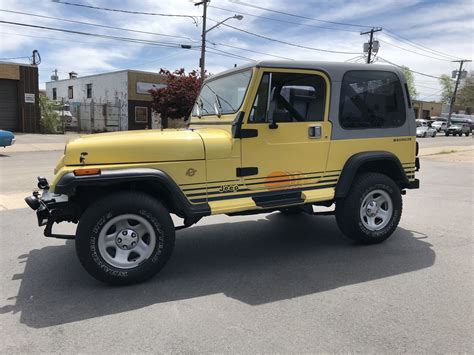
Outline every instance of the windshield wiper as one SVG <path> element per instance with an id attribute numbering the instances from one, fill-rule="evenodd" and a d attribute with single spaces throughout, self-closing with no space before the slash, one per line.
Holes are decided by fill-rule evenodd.
<path id="1" fill-rule="evenodd" d="M 220 118 L 222 113 L 222 106 L 219 97 L 215 92 L 214 94 L 215 98 L 214 107 L 215 112 L 218 117 Z"/>

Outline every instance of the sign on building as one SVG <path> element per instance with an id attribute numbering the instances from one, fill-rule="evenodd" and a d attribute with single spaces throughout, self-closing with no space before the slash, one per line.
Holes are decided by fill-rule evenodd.
<path id="1" fill-rule="evenodd" d="M 31 93 L 27 93 L 23 94 L 25 95 L 25 103 L 30 103 L 34 104 L 35 102 L 35 94 Z"/>
<path id="2" fill-rule="evenodd" d="M 137 82 L 137 94 L 148 94 L 149 96 L 149 90 L 162 88 L 167 86 L 166 85 L 166 84 L 151 83 L 145 82 Z"/>

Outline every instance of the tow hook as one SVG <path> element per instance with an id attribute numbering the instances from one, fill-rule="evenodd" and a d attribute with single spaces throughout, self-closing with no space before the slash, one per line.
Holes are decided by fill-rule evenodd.
<path id="1" fill-rule="evenodd" d="M 34 191 L 32 194 L 32 196 L 28 196 L 24 199 L 26 203 L 27 203 L 29 207 L 36 211 L 41 205 L 39 198 L 39 193 L 38 191 Z"/>

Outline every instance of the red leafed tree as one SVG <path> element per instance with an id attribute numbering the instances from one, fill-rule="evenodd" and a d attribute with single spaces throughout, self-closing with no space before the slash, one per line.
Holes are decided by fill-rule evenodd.
<path id="1" fill-rule="evenodd" d="M 160 69 L 159 73 L 167 76 L 167 86 L 163 88 L 150 90 L 153 100 L 152 106 L 154 111 L 160 114 L 162 119 L 162 128 L 168 128 L 167 119 L 176 119 L 187 118 L 191 112 L 195 101 L 199 93 L 201 82 L 197 71 L 193 71 L 186 74 L 184 69 L 182 68 L 171 72 L 165 69 Z"/>

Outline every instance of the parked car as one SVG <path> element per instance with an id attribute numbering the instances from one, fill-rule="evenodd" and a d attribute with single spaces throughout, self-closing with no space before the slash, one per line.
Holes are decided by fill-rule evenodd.
<path id="1" fill-rule="evenodd" d="M 15 137 L 13 133 L 9 131 L 1 130 L 0 131 L 0 146 L 4 147 L 12 145 L 16 142 Z"/>
<path id="2" fill-rule="evenodd" d="M 435 121 L 432 123 L 432 127 L 436 129 L 437 132 L 445 131 L 447 127 L 447 123 L 444 121 Z"/>
<path id="3" fill-rule="evenodd" d="M 24 200 L 35 212 L 46 237 L 74 239 L 78 258 L 86 270 L 98 280 L 121 285 L 144 281 L 160 271 L 171 256 L 175 242 L 175 230 L 189 227 L 205 216 L 224 214 L 231 216 L 276 212 L 286 215 L 288 210 L 314 215 L 313 206 L 335 206 L 335 219 L 343 234 L 354 241 L 365 244 L 380 243 L 390 237 L 396 229 L 402 215 L 402 197 L 408 189 L 419 189 L 419 180 L 414 177 L 419 165 L 415 123 L 404 75 L 398 68 L 385 65 L 299 61 L 262 61 L 235 68 L 210 77 L 204 82 L 189 121 L 189 128 L 180 130 L 148 130 L 95 134 L 68 142 L 55 170 L 55 176 L 51 184 L 43 177 L 38 177 L 38 189 Z M 79 224 L 74 235 L 54 234 L 53 224 L 68 221 Z M 175 226 L 170 213 L 183 217 L 183 225 Z"/>
<path id="4" fill-rule="evenodd" d="M 54 110 L 55 114 L 56 112 L 62 121 L 63 119 L 66 129 L 71 128 L 78 128 L 78 119 L 72 115 L 72 113 L 68 110 Z"/>
<path id="5" fill-rule="evenodd" d="M 437 132 L 437 130 L 431 126 L 431 122 L 423 119 L 417 119 L 416 122 L 417 126 L 416 131 L 416 136 L 425 138 L 426 137 L 435 137 Z"/>
<path id="6" fill-rule="evenodd" d="M 469 124 L 465 123 L 457 123 L 450 125 L 445 132 L 445 135 L 448 136 L 451 134 L 454 136 L 457 135 L 462 136 L 464 133 L 467 137 L 471 133 L 471 129 Z"/>

